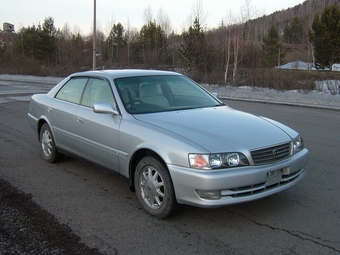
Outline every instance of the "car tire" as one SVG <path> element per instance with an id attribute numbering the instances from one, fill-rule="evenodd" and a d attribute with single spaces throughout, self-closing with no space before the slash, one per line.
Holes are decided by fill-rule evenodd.
<path id="1" fill-rule="evenodd" d="M 58 162 L 62 159 L 64 155 L 61 153 L 59 153 L 56 147 L 54 138 L 53 137 L 51 130 L 47 123 L 44 123 L 41 128 L 40 133 L 40 142 L 42 150 L 42 155 L 45 161 L 52 163 Z"/>
<path id="2" fill-rule="evenodd" d="M 173 213 L 176 208 L 177 204 L 174 190 L 173 185 L 170 174 L 165 166 L 161 161 L 156 158 L 151 156 L 147 156 L 140 160 L 136 168 L 134 179 L 136 191 L 136 195 L 139 201 L 146 212 L 155 217 L 161 219 L 165 218 L 169 216 Z"/>

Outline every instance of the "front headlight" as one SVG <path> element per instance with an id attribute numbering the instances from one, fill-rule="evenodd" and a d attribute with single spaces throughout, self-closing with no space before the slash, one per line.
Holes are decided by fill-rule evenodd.
<path id="1" fill-rule="evenodd" d="M 304 144 L 303 140 L 301 136 L 299 136 L 293 140 L 292 149 L 292 154 L 294 154 L 303 149 L 304 148 Z"/>
<path id="2" fill-rule="evenodd" d="M 242 166 L 248 166 L 249 164 L 248 160 L 244 154 L 237 152 L 233 152 L 231 153 L 226 153 L 204 154 L 189 154 L 189 163 L 191 168 L 200 169 L 218 169 L 235 167 Z"/>

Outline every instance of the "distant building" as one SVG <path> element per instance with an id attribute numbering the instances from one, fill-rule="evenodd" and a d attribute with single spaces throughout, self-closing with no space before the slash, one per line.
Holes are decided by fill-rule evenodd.
<path id="1" fill-rule="evenodd" d="M 6 22 L 4 23 L 3 24 L 3 30 L 0 30 L 0 46 L 1 48 L 7 43 L 11 44 L 14 41 L 15 33 L 14 25 Z"/>
<path id="2" fill-rule="evenodd" d="M 6 33 L 14 33 L 15 29 L 14 31 L 14 25 L 6 22 L 4 23 L 3 24 L 3 32 Z"/>

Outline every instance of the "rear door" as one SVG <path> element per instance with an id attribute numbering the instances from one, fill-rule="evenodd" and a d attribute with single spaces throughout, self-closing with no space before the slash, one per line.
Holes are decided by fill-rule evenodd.
<path id="1" fill-rule="evenodd" d="M 93 111 L 93 104 L 97 102 L 108 102 L 115 108 L 115 101 L 110 84 L 107 80 L 96 78 L 90 78 L 86 87 L 81 104 L 77 109 L 75 115 L 75 143 L 76 149 L 80 156 L 97 164 L 118 172 L 118 131 L 122 117 L 109 114 L 98 114 Z"/>
<path id="2" fill-rule="evenodd" d="M 89 78 L 83 77 L 78 77 L 76 78 L 71 78 L 59 91 L 56 95 L 55 98 L 50 101 L 48 106 L 46 115 L 50 123 L 57 147 L 63 149 L 73 152 L 74 134 L 75 113 L 80 103 L 81 98 L 86 84 Z"/>

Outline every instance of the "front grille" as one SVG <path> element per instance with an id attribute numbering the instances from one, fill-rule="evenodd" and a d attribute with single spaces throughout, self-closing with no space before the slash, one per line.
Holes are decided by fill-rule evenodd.
<path id="1" fill-rule="evenodd" d="M 261 165 L 276 162 L 286 158 L 290 156 L 290 143 L 287 143 L 283 144 L 271 147 L 261 149 L 257 150 L 251 151 L 251 155 L 253 159 L 255 165 Z"/>

